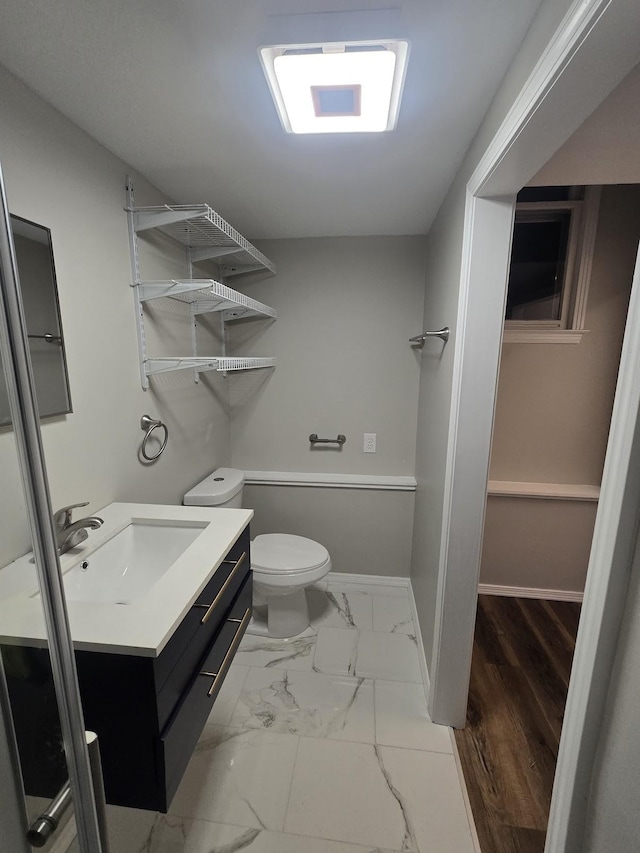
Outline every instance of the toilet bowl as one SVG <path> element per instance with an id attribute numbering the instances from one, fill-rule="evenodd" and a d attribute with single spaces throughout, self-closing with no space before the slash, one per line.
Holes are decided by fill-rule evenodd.
<path id="1" fill-rule="evenodd" d="M 298 635 L 307 629 L 310 623 L 305 588 L 323 578 L 331 570 L 331 559 L 325 547 L 312 540 L 301 536 L 285 534 L 261 534 L 252 541 L 251 559 L 254 582 L 254 601 L 257 606 L 267 604 L 267 635 L 284 638 Z"/>
<path id="2" fill-rule="evenodd" d="M 280 638 L 289 638 L 303 633 L 309 626 L 310 622 L 305 589 L 325 576 L 331 569 L 331 560 L 327 549 L 319 543 L 305 537 L 289 534 L 272 533 L 259 535 L 251 542 L 251 564 L 254 586 L 254 606 L 266 606 L 267 614 L 266 623 L 253 619 L 246 632 Z M 183 505 L 227 507 L 241 507 L 244 482 L 244 473 L 236 469 L 219 468 L 192 489 L 184 496 Z"/>

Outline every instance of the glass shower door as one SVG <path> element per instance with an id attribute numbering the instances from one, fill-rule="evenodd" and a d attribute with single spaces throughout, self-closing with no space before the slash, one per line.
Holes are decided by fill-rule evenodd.
<path id="1" fill-rule="evenodd" d="M 26 810 L 20 762 L 29 769 L 25 776 L 36 792 L 40 787 L 47 797 L 56 795 L 59 774 L 56 770 L 56 755 L 67 772 L 81 853 L 106 853 L 106 833 L 101 833 L 77 678 L 72 640 L 60 572 L 36 398 L 18 277 L 15 251 L 2 173 L 0 167 L 0 357 L 4 371 L 17 452 L 17 467 L 20 473 L 35 562 L 9 566 L 1 571 L 0 596 L 0 635 L 4 636 L 0 678 L 0 784 L 4 793 L 1 822 L 3 850 L 21 853 L 31 850 L 26 838 Z M 21 638 L 18 632 L 8 636 L 3 635 L 3 603 L 7 622 L 11 613 L 14 622 L 23 596 L 39 596 L 42 606 L 43 624 L 40 638 Z M 27 758 L 17 751 L 14 722 L 23 730 L 33 724 L 52 732 L 50 739 L 45 738 L 39 753 Z M 4 471 L 2 478 L 5 490 L 18 480 Z M 41 716 L 34 723 L 34 710 L 44 707 L 51 710 Z M 7 691 L 7 676 L 16 689 Z M 29 801 L 36 810 L 41 804 L 36 801 Z M 28 736 L 21 741 L 29 745 Z"/>

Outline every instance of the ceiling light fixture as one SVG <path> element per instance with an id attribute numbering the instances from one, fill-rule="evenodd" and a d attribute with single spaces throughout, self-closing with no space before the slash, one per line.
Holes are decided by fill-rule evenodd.
<path id="1" fill-rule="evenodd" d="M 313 133 L 380 132 L 394 129 L 397 122 L 409 48 L 408 41 L 393 40 L 382 42 L 360 42 L 262 47 L 259 54 L 282 125 L 286 132 L 300 134 Z"/>

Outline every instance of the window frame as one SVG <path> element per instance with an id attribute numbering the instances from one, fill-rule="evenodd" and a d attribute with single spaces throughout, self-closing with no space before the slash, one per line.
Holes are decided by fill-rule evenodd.
<path id="1" fill-rule="evenodd" d="M 569 212 L 570 216 L 564 272 L 561 293 L 561 311 L 559 320 L 504 320 L 503 343 L 579 343 L 584 333 L 589 332 L 585 328 L 586 310 L 597 226 L 601 188 L 586 186 L 583 199 L 571 199 L 559 201 L 517 202 L 514 224 L 518 221 L 518 214 L 530 215 L 533 222 L 537 213 L 543 222 L 544 213 Z"/>

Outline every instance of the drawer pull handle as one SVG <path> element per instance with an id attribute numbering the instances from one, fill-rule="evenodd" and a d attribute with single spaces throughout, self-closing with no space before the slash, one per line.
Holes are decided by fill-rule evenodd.
<path id="1" fill-rule="evenodd" d="M 243 563 L 246 557 L 246 552 L 243 552 L 235 563 L 234 567 L 221 588 L 210 605 L 200 604 L 195 605 L 195 607 L 207 609 L 201 620 L 202 626 L 206 623 L 227 589 L 232 582 L 236 573 Z M 235 561 L 222 561 L 222 563 L 229 564 L 233 563 Z"/>
<path id="2" fill-rule="evenodd" d="M 247 608 L 241 620 L 231 619 L 226 621 L 240 623 L 235 633 L 228 650 L 217 673 L 206 671 L 200 672 L 199 675 L 207 677 L 211 677 L 214 679 L 207 693 L 208 698 L 212 696 L 215 690 L 219 680 L 223 679 L 231 663 L 231 660 L 242 638 L 243 632 L 251 616 L 251 609 Z"/>

